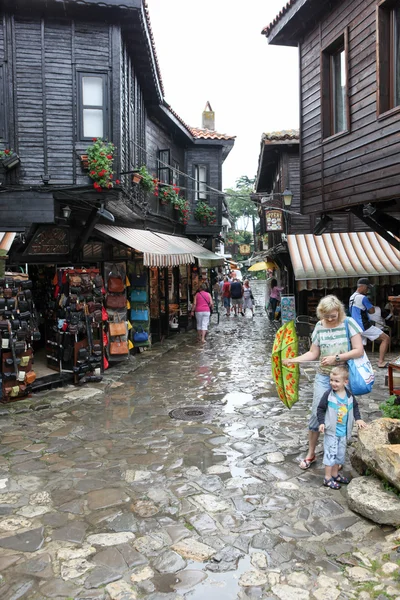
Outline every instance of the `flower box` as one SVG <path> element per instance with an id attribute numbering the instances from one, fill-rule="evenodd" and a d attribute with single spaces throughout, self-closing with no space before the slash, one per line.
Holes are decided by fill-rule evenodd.
<path id="1" fill-rule="evenodd" d="M 132 177 L 132 183 L 136 184 L 140 184 L 141 180 L 142 182 L 143 176 L 139 173 L 134 173 Z"/>
<path id="2" fill-rule="evenodd" d="M 19 155 L 15 152 L 4 152 L 3 156 L 2 156 L 1 160 L 3 167 L 7 170 L 12 170 L 19 166 L 20 162 L 20 160 Z"/>

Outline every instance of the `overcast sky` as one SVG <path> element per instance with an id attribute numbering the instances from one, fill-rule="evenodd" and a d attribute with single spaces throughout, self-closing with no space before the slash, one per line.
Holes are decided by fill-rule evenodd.
<path id="1" fill-rule="evenodd" d="M 269 46 L 261 30 L 272 21 L 286 2 L 286 0 L 201 0 L 148 0 L 151 20 L 165 91 L 165 99 L 190 126 L 201 127 L 201 115 L 208 100 L 216 114 L 216 131 L 237 136 L 235 145 L 224 165 L 223 188 L 234 186 L 236 179 L 243 175 L 251 177 L 256 174 L 262 133 L 298 127 L 298 54 L 295 48 Z"/>

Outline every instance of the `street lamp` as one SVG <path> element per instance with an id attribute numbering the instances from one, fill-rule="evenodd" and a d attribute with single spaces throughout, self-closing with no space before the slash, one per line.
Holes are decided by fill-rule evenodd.
<path id="1" fill-rule="evenodd" d="M 68 220 L 72 212 L 71 208 L 67 205 L 62 208 L 63 217 L 67 220 Z"/>
<path id="2" fill-rule="evenodd" d="M 286 188 L 282 194 L 283 198 L 284 205 L 287 207 L 290 207 L 292 203 L 293 195 L 293 194 L 290 190 Z"/>

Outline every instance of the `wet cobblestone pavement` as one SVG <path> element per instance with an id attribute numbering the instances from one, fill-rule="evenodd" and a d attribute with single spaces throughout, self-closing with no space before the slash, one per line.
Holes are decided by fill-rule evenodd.
<path id="1" fill-rule="evenodd" d="M 275 331 L 259 307 L 254 318 L 221 318 L 220 325 L 213 324 L 207 343 L 200 348 L 193 333 L 177 336 L 176 340 L 140 356 L 141 368 L 133 371 L 125 364 L 108 372 L 104 382 L 90 388 L 54 390 L 34 399 L 0 409 L 0 600 L 90 599 L 94 600 L 233 599 L 330 600 L 350 598 L 400 598 L 397 534 L 390 527 L 379 527 L 348 510 L 344 488 L 339 492 L 322 487 L 321 445 L 318 449 L 318 463 L 305 473 L 297 465 L 307 448 L 306 421 L 312 394 L 312 371 L 302 380 L 301 399 L 290 412 L 279 402 L 270 374 L 270 352 Z M 374 393 L 360 401 L 362 414 L 367 421 L 380 416 L 378 405 L 387 394 L 381 369 Z M 170 411 L 188 406 L 193 420 L 171 419 Z"/>

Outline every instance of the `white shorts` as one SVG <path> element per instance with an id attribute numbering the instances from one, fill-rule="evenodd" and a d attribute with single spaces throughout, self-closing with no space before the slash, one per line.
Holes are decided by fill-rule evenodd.
<path id="1" fill-rule="evenodd" d="M 371 341 L 373 341 L 379 338 L 382 333 L 383 333 L 382 330 L 375 326 L 371 326 L 366 330 L 362 332 L 361 333 L 362 337 L 363 337 Z"/>
<path id="2" fill-rule="evenodd" d="M 196 312 L 195 315 L 196 315 L 197 329 L 197 330 L 202 331 L 207 331 L 210 319 L 210 312 Z"/>

